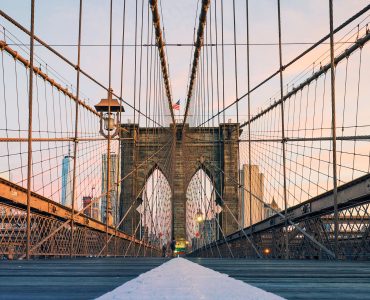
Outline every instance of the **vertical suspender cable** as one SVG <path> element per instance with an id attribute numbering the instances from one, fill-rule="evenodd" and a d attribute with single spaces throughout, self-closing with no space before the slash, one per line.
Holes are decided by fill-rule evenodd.
<path id="1" fill-rule="evenodd" d="M 238 74 L 237 53 L 237 44 L 236 35 L 236 25 L 235 4 L 235 0 L 233 0 L 233 25 L 234 47 L 234 52 L 235 82 L 235 91 L 236 97 L 234 98 L 238 99 Z M 238 101 L 236 104 L 236 119 L 237 127 L 236 131 L 237 135 L 237 156 L 236 160 L 237 166 L 237 172 L 238 182 L 240 185 L 240 174 L 239 170 L 240 158 L 240 150 L 239 146 L 240 142 L 238 141 L 239 139 L 239 110 Z M 240 190 L 238 187 L 238 205 L 240 208 Z M 243 229 L 244 224 L 241 224 L 241 228 L 239 229 Z M 239 221 L 241 218 L 241 216 L 239 212 Z"/>
<path id="2" fill-rule="evenodd" d="M 287 195 L 286 172 L 286 154 L 285 145 L 286 139 L 285 141 L 284 107 L 284 101 L 281 101 L 281 128 L 282 140 L 281 138 L 282 146 L 283 172 L 283 190 L 285 218 L 285 258 L 288 259 L 289 257 L 289 248 L 288 231 L 287 208 L 288 204 L 287 203 Z M 280 89 L 280 95 L 282 100 L 284 95 L 283 86 L 283 72 L 284 68 L 282 62 L 282 52 L 281 29 L 281 21 L 280 4 L 280 0 L 277 0 L 278 8 L 278 22 L 279 44 L 279 57 Z"/>
<path id="3" fill-rule="evenodd" d="M 33 76 L 34 46 L 34 16 L 35 0 L 31 0 L 31 23 L 30 46 L 30 66 L 29 71 L 30 69 L 29 84 L 29 105 L 28 110 L 29 108 L 28 125 L 28 151 L 27 174 L 27 234 L 26 251 L 26 255 L 27 261 L 30 257 L 30 250 L 31 228 L 31 218 L 30 214 L 31 194 L 31 187 L 32 165 L 32 121 L 33 85 Z"/>
<path id="4" fill-rule="evenodd" d="M 108 230 L 110 223 L 111 215 L 110 190 L 110 181 L 111 173 L 110 175 L 111 169 L 110 171 L 111 165 L 110 145 L 111 139 L 110 132 L 108 129 L 107 138 L 107 183 L 106 206 L 106 255 L 107 257 L 109 252 L 108 241 L 109 237 Z M 108 98 L 111 99 L 112 95 L 111 80 L 111 72 L 112 50 L 112 12 L 113 0 L 110 0 L 110 30 L 109 53 L 109 82 L 108 86 L 109 86 Z M 111 107 L 110 105 L 111 101 L 109 101 L 108 104 L 108 114 L 110 117 L 111 111 Z"/>
<path id="5" fill-rule="evenodd" d="M 251 116 L 250 109 L 250 57 L 249 36 L 249 0 L 246 0 L 246 17 L 247 29 L 246 27 L 247 35 L 247 90 L 248 96 L 247 100 L 248 110 L 247 115 L 248 113 L 248 162 L 249 184 L 249 217 L 251 229 L 251 232 L 253 232 L 252 221 L 252 192 L 251 169 L 252 165 L 251 156 L 251 128 L 250 120 Z"/>
<path id="6" fill-rule="evenodd" d="M 337 164 L 336 141 L 336 115 L 335 92 L 335 78 L 334 45 L 333 20 L 333 1 L 329 0 L 330 29 L 330 45 L 331 67 L 331 100 L 332 118 L 331 122 L 332 130 L 332 144 L 333 166 L 333 187 L 334 209 L 334 251 L 336 259 L 338 259 L 338 214 L 337 191 Z"/>
<path id="7" fill-rule="evenodd" d="M 77 100 L 75 103 L 75 133 L 74 140 L 73 161 L 72 194 L 72 201 L 71 224 L 71 236 L 70 253 L 70 257 L 74 256 L 73 255 L 74 249 L 74 214 L 76 198 L 76 175 L 77 161 L 78 131 L 79 103 Z M 77 72 L 76 95 L 76 99 L 79 99 L 80 81 L 80 59 L 81 37 L 82 13 L 82 0 L 80 0 L 79 15 L 79 26 L 78 41 L 77 66 L 76 68 Z"/>
<path id="8" fill-rule="evenodd" d="M 221 137 L 220 116 L 220 101 L 219 80 L 219 70 L 218 49 L 218 33 L 217 12 L 217 1 L 215 1 L 214 9 L 215 27 L 215 45 L 216 67 L 216 85 L 217 105 L 218 127 L 218 144 L 219 162 L 219 166 L 221 169 L 221 160 L 222 154 L 221 150 L 222 150 L 221 141 Z M 220 230 L 217 229 L 216 235 L 216 239 L 218 240 L 220 236 Z M 216 215 L 216 220 L 219 221 L 220 214 L 218 212 Z M 221 188 L 221 180 L 219 180 L 219 186 L 218 188 Z M 216 186 L 215 190 L 218 190 Z"/>
<path id="9" fill-rule="evenodd" d="M 223 117 L 222 138 L 222 149 L 221 156 L 222 154 L 221 161 L 221 169 L 224 169 L 224 159 L 225 137 L 225 133 L 226 135 L 225 128 L 226 123 L 225 114 L 225 64 L 224 33 L 224 7 L 223 0 L 221 0 L 221 54 L 221 58 L 222 80 L 222 103 Z M 225 177 L 223 173 L 221 175 L 221 197 L 225 196 L 224 195 L 224 185 Z M 223 213 L 220 213 L 221 220 L 220 221 L 222 227 L 223 222 L 223 218 L 224 212 L 222 212 Z"/>
<path id="10" fill-rule="evenodd" d="M 115 240 L 115 256 L 117 256 L 117 232 L 118 228 L 119 212 L 120 208 L 119 205 L 120 201 L 119 192 L 119 188 L 121 184 L 120 175 L 120 171 L 119 166 L 120 168 L 121 154 L 121 139 L 119 139 L 118 142 L 117 159 L 117 163 L 116 167 L 117 169 L 116 173 L 117 177 L 116 192 L 115 217 L 116 222 L 115 227 L 115 231 L 116 235 Z M 123 96 L 123 76 L 124 56 L 125 34 L 125 30 L 126 8 L 126 1 L 124 0 L 123 3 L 123 8 L 122 31 L 122 35 L 121 58 L 121 68 L 120 72 L 121 76 L 120 81 L 121 79 L 120 86 L 120 98 L 124 97 Z M 120 110 L 119 112 L 118 125 L 120 129 L 121 123 L 122 106 L 120 104 Z M 121 137 L 121 133 L 119 133 L 119 137 Z"/>

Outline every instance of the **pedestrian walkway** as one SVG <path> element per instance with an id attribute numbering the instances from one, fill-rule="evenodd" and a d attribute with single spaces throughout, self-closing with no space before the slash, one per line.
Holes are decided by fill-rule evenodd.
<path id="1" fill-rule="evenodd" d="M 161 258 L 113 258 L 44 259 L 25 261 L 0 261 L 0 300 L 6 299 L 23 300 L 42 300 L 46 299 L 61 300 L 76 300 L 95 299 L 112 291 L 128 282 L 141 278 L 140 275 L 160 266 L 164 266 L 177 261 Z M 334 299 L 339 300 L 356 299 L 360 300 L 370 299 L 370 266 L 369 262 L 352 261 L 270 260 L 192 258 L 188 260 L 246 283 L 253 286 L 290 300 Z M 195 272 L 175 273 L 167 282 L 172 286 L 181 286 L 193 278 L 191 290 L 183 293 L 200 292 L 196 289 L 201 280 L 196 278 L 199 272 L 194 263 Z M 212 292 L 221 287 L 229 277 L 220 274 L 207 288 Z M 160 284 L 164 284 L 164 280 L 159 280 L 160 276 L 169 275 L 156 272 L 159 286 L 149 290 L 152 296 L 158 291 Z M 171 294 L 171 299 L 177 299 L 176 295 Z M 224 300 L 233 299 L 227 296 Z"/>
<path id="2" fill-rule="evenodd" d="M 192 262 L 183 258 L 175 258 L 151 270 L 124 284 L 110 292 L 98 298 L 98 300 L 109 300 L 162 299 L 171 299 L 192 300 L 196 299 L 211 300 L 223 300 L 228 299 L 239 300 L 279 300 L 283 298 L 250 285 L 239 280 L 234 279 L 225 274 L 220 273 Z"/>
<path id="3" fill-rule="evenodd" d="M 107 258 L 43 259 L 15 261 L 0 260 L 0 300 L 81 300 L 94 299 L 110 291 L 128 281 L 160 265 L 169 259 L 159 258 L 134 258 L 132 257 L 120 258 L 109 257 Z"/>
<path id="4" fill-rule="evenodd" d="M 338 261 L 316 260 L 267 260 L 231 259 L 193 258 L 191 260 L 204 266 L 226 274 L 236 279 L 238 279 L 265 290 L 279 295 L 290 300 L 334 299 L 337 300 L 361 300 L 370 299 L 370 265 L 368 261 Z"/>

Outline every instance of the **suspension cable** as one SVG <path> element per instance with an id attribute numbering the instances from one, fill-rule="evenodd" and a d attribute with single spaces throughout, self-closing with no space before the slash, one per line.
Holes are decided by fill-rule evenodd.
<path id="1" fill-rule="evenodd" d="M 175 119 L 172 104 L 173 101 L 172 98 L 170 82 L 168 70 L 168 66 L 166 58 L 165 48 L 163 39 L 160 21 L 160 17 L 158 9 L 158 0 L 150 0 L 150 6 L 152 11 L 153 25 L 155 29 L 156 38 L 159 56 L 161 61 L 162 73 L 164 81 L 165 87 L 168 103 L 169 108 L 173 124 L 175 124 Z"/>
<path id="2" fill-rule="evenodd" d="M 203 45 L 204 28 L 206 23 L 207 17 L 206 19 L 208 8 L 211 0 L 202 0 L 202 5 L 199 18 L 199 22 L 197 34 L 197 39 L 195 45 L 193 60 L 192 66 L 192 70 L 190 76 L 187 95 L 186 101 L 186 105 L 183 123 L 182 126 L 182 131 L 185 125 L 188 114 L 190 104 L 192 97 L 194 85 L 194 81 L 196 76 L 200 54 L 201 49 Z"/>

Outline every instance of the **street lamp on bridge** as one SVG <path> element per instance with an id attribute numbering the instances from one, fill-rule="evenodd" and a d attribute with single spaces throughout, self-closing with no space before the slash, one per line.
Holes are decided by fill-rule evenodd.
<path id="1" fill-rule="evenodd" d="M 119 128 L 120 112 L 124 112 L 124 108 L 120 104 L 118 100 L 112 98 L 112 88 L 108 92 L 108 99 L 103 99 L 97 104 L 95 106 L 96 111 L 101 113 L 100 124 L 100 133 L 103 137 L 108 138 L 113 138 L 119 134 Z M 114 130 L 116 132 L 109 133 Z"/>
<path id="2" fill-rule="evenodd" d="M 110 184 L 111 178 L 110 179 L 111 173 L 110 169 L 111 165 L 110 140 L 119 134 L 120 130 L 120 113 L 124 112 L 124 108 L 120 104 L 118 100 L 112 98 L 113 90 L 109 89 L 107 99 L 102 99 L 95 107 L 96 111 L 101 114 L 100 119 L 100 133 L 103 137 L 107 139 L 107 182 L 106 205 L 106 210 L 105 214 L 106 218 L 106 228 L 108 233 L 108 226 L 113 225 L 112 211 L 111 206 L 110 196 L 111 188 Z"/>
<path id="3" fill-rule="evenodd" d="M 197 214 L 196 215 L 196 220 L 199 224 L 200 223 L 203 221 L 203 212 L 202 214 L 201 210 L 198 210 Z"/>

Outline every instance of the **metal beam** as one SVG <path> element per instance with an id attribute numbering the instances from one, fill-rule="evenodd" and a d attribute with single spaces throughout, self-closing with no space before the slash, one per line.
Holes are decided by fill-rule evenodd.
<path id="1" fill-rule="evenodd" d="M 75 101 L 77 101 L 79 105 L 83 106 L 83 107 L 99 117 L 100 117 L 100 114 L 96 112 L 96 110 L 89 106 L 84 102 L 71 93 L 68 89 L 63 87 L 52 78 L 50 77 L 40 69 L 34 66 L 33 67 L 33 72 L 37 75 L 44 79 L 44 80 L 49 82 L 52 86 L 56 88 L 67 96 Z M 6 51 L 9 54 L 16 60 L 23 64 L 26 68 L 30 68 L 30 62 L 26 59 L 20 55 L 14 50 L 10 47 L 9 47 L 5 41 L 1 40 L 0 41 L 0 50 Z"/>
<path id="2" fill-rule="evenodd" d="M 106 141 L 106 138 L 84 138 L 64 137 L 58 137 L 54 138 L 32 138 L 32 142 L 75 142 L 73 141 L 80 142 L 85 142 L 102 141 Z M 0 137 L 0 142 L 4 142 L 8 143 L 13 142 L 19 143 L 28 141 L 28 139 L 23 137 L 15 138 L 10 137 L 8 138 L 4 137 Z M 134 140 L 134 138 L 113 138 L 110 140 Z"/>
<path id="3" fill-rule="evenodd" d="M 287 212 L 289 220 L 295 223 L 318 216 L 330 214 L 334 212 L 333 190 L 327 192 L 295 206 L 289 208 Z M 339 211 L 364 203 L 370 203 L 370 174 L 368 174 L 343 185 L 338 188 L 337 198 L 338 202 L 338 209 Z M 243 229 L 246 234 L 251 234 L 253 229 L 253 234 L 270 230 L 272 228 L 284 226 L 285 222 L 285 218 L 277 214 L 251 226 Z M 244 234 L 241 230 L 231 234 L 226 237 L 227 242 L 244 238 Z M 219 245 L 226 242 L 223 240 L 219 240 L 210 244 L 214 246 L 216 242 Z"/>
<path id="4" fill-rule="evenodd" d="M 43 196 L 33 192 L 31 192 L 31 211 L 40 213 L 47 216 L 52 216 L 64 221 L 70 219 L 72 214 L 72 210 Z M 0 202 L 12 205 L 24 209 L 27 205 L 27 189 L 4 179 L 0 177 Z M 100 232 L 106 232 L 105 224 L 85 215 L 79 214 L 75 210 L 74 223 Z M 121 231 L 116 231 L 115 227 L 109 226 L 108 233 L 110 234 L 126 240 L 131 240 L 137 244 L 142 244 L 143 246 L 155 249 L 154 247 Z"/>
<path id="5" fill-rule="evenodd" d="M 37 36 L 33 35 L 35 41 L 36 41 L 62 60 L 75 69 L 77 68 L 77 65 L 72 62 L 55 49 L 42 40 Z M 112 95 L 117 98 L 122 102 L 138 113 L 142 115 L 147 119 L 151 121 L 155 124 L 162 128 L 164 128 L 162 125 L 145 114 L 125 100 L 120 96 L 113 92 Z M 0 16 L 1 16 L 8 21 L 18 28 L 26 34 L 31 36 L 31 32 L 15 20 L 8 15 L 2 10 L 0 10 Z M 80 73 L 99 86 L 108 92 L 109 92 L 109 88 L 94 78 L 85 71 L 80 68 Z"/>
<path id="6" fill-rule="evenodd" d="M 287 143 L 291 142 L 295 142 L 316 141 L 332 141 L 332 137 L 303 137 L 305 138 L 294 137 L 290 138 L 288 137 L 284 139 Z M 357 136 L 337 136 L 336 140 L 344 141 L 348 141 L 363 140 L 367 141 L 370 140 L 370 135 L 359 135 Z M 279 139 L 265 139 L 261 138 L 263 139 L 251 139 L 251 142 L 277 142 L 281 143 L 281 138 Z M 239 142 L 249 142 L 249 140 L 241 139 L 240 138 Z"/>

